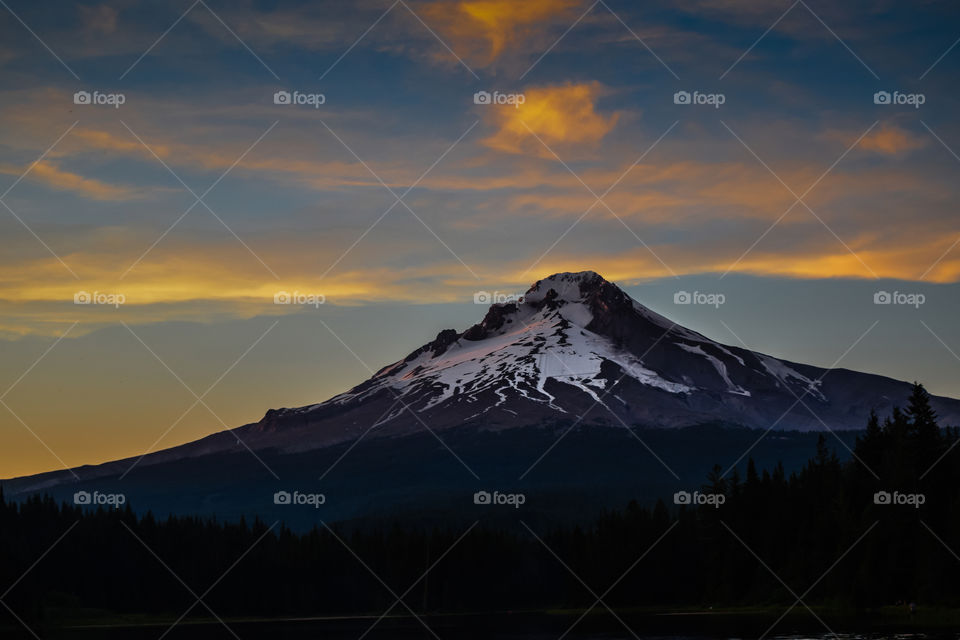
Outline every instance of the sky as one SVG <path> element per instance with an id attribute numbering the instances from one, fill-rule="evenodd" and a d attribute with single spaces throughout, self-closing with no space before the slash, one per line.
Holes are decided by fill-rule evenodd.
<path id="1" fill-rule="evenodd" d="M 924 383 L 935 393 L 960 397 L 960 217 L 960 131 L 956 82 L 960 65 L 960 6 L 949 2 L 859 2 L 699 0 L 684 2 L 449 0 L 95 2 L 2 0 L 0 9 L 0 478 L 143 454 L 257 420 L 270 408 L 319 403 L 417 348 L 445 327 L 464 329 L 483 318 L 477 292 L 516 294 L 552 272 L 595 270 L 659 313 L 723 342 L 825 367 L 841 366 Z"/>

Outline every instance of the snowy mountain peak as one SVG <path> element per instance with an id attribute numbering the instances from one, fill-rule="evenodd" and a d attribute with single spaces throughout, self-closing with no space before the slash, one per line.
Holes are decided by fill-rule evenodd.
<path id="1" fill-rule="evenodd" d="M 534 283 L 520 300 L 491 304 L 482 320 L 461 333 L 449 328 L 399 362 L 383 367 L 370 380 L 320 405 L 293 411 L 327 411 L 332 406 L 356 406 L 378 396 L 399 398 L 394 409 L 383 419 L 385 423 L 401 416 L 409 406 L 419 412 L 452 411 L 463 414 L 461 420 L 526 413 L 575 414 L 582 402 L 594 402 L 611 410 L 604 396 L 621 381 L 678 397 L 717 386 L 719 392 L 747 397 L 751 394 L 731 379 L 724 359 L 742 363 L 742 359 L 704 336 L 680 327 L 643 306 L 594 271 L 557 273 Z M 685 372 L 679 362 L 693 360 L 695 365 Z M 619 404 L 628 404 L 617 394 Z"/>
<path id="2" fill-rule="evenodd" d="M 531 286 L 524 296 L 523 301 L 535 305 L 551 304 L 555 307 L 568 303 L 586 303 L 595 311 L 599 312 L 619 310 L 623 311 L 632 305 L 632 299 L 618 287 L 591 270 L 574 273 L 558 273 L 538 281 Z"/>
<path id="3" fill-rule="evenodd" d="M 677 324 L 642 305 L 594 271 L 554 274 L 535 282 L 521 299 L 490 305 L 481 321 L 463 331 L 446 329 L 401 360 L 386 366 L 365 382 L 322 403 L 301 408 L 272 410 L 253 428 L 263 434 L 336 424 L 333 432 L 309 433 L 308 441 L 345 438 L 357 429 L 375 429 L 389 435 L 422 429 L 424 423 L 451 428 L 472 423 L 487 428 L 504 428 L 564 420 L 586 425 L 593 423 L 666 426 L 683 426 L 713 422 L 765 428 L 821 429 L 820 418 L 831 417 L 845 428 L 861 427 L 860 419 L 869 409 L 855 392 L 859 385 L 887 387 L 862 373 L 859 382 L 839 383 L 852 372 L 832 372 L 839 385 L 830 390 L 823 380 L 828 371 L 722 344 Z"/>
<path id="4" fill-rule="evenodd" d="M 762 429 L 834 430 L 863 428 L 869 412 L 888 413 L 895 399 L 908 397 L 911 385 L 872 374 L 800 364 L 714 341 L 646 308 L 595 272 L 557 273 L 533 284 L 523 298 L 490 306 L 482 320 L 464 331 L 445 329 L 406 357 L 385 367 L 364 382 L 322 403 L 295 408 L 271 409 L 257 422 L 223 433 L 144 457 L 143 466 L 246 448 L 286 453 L 300 452 L 348 443 L 346 453 L 367 436 L 389 438 L 452 429 L 502 430 L 527 427 L 537 430 L 608 427 L 619 429 L 684 427 L 704 424 Z M 947 424 L 960 424 L 960 400 L 936 397 L 934 407 Z M 61 480 L 71 482 L 74 476 L 62 474 Z M 116 466 L 102 465 L 101 474 Z"/>
<path id="5" fill-rule="evenodd" d="M 635 301 L 618 287 L 591 270 L 574 273 L 558 273 L 538 281 L 531 286 L 523 296 L 514 301 L 497 303 L 490 306 L 483 320 L 463 333 L 460 337 L 467 340 L 476 341 L 516 329 L 512 324 L 517 322 L 526 327 L 536 325 L 542 329 L 545 323 L 560 323 L 562 330 L 570 326 L 590 331 L 595 326 L 613 325 L 617 315 L 634 316 L 638 314 L 665 328 L 672 324 Z M 444 340 L 449 344 L 453 337 L 446 332 Z"/>
<path id="6" fill-rule="evenodd" d="M 584 271 L 575 273 L 564 272 L 555 274 L 536 282 L 529 288 L 524 297 L 525 301 L 536 303 L 548 298 L 561 301 L 572 302 L 579 302 L 589 295 L 605 285 L 613 286 L 594 271 Z"/>

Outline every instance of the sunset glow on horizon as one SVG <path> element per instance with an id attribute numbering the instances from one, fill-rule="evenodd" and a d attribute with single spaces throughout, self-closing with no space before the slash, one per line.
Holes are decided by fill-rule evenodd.
<path id="1" fill-rule="evenodd" d="M 555 272 L 592 270 L 619 284 L 644 305 L 713 339 L 828 367 L 876 321 L 876 329 L 838 365 L 926 383 L 933 393 L 960 397 L 960 179 L 956 34 L 943 16 L 960 17 L 960 9 L 944 3 L 810 6 L 718 0 L 671 3 L 479 0 L 340 3 L 228 3 L 56 2 L 57 7 L 15 0 L 1 10 L 0 171 L 0 479 L 143 454 L 259 419 L 270 408 L 322 402 L 432 339 L 446 326 L 464 331 L 487 311 L 472 302 L 476 291 L 519 292 Z M 679 290 L 724 292 L 723 309 L 675 308 L 672 295 Z M 924 307 L 878 307 L 875 292 L 923 292 Z"/>

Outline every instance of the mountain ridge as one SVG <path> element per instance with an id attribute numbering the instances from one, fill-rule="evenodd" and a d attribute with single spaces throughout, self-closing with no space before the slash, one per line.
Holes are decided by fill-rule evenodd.
<path id="1" fill-rule="evenodd" d="M 440 434 L 450 429 L 471 428 L 495 432 L 519 427 L 565 423 L 589 428 L 602 426 L 676 428 L 718 423 L 764 430 L 849 430 L 862 428 L 871 409 L 883 414 L 909 394 L 910 384 L 877 375 L 805 365 L 720 343 L 651 311 L 594 271 L 558 273 L 537 281 L 518 300 L 490 305 L 481 321 L 462 331 L 446 329 L 402 359 L 383 367 L 361 384 L 318 404 L 268 410 L 261 420 L 146 456 L 79 468 L 84 475 L 103 476 L 126 470 L 134 459 L 141 466 L 231 452 L 271 450 L 283 454 L 300 453 L 370 437 L 403 437 L 426 430 Z M 960 399 L 933 398 L 934 405 L 946 424 L 960 424 Z M 70 471 L 34 475 L 34 488 L 71 480 Z"/>
<path id="2" fill-rule="evenodd" d="M 782 428 L 803 430 L 828 428 L 861 429 L 870 409 L 888 410 L 894 398 L 904 397 L 905 382 L 844 369 L 826 369 L 781 359 L 717 342 L 651 311 L 593 271 L 555 274 L 537 281 L 516 301 L 491 305 L 482 320 L 461 332 L 447 329 L 403 359 L 382 368 L 364 382 L 324 402 L 303 407 L 271 410 L 258 424 L 260 430 L 277 432 L 285 425 L 302 424 L 352 412 L 355 407 L 377 396 L 397 404 L 373 422 L 379 425 L 403 420 L 404 414 L 436 415 L 438 425 L 461 424 L 482 417 L 487 428 L 509 427 L 512 423 L 535 423 L 557 417 L 580 417 L 585 422 L 605 421 L 585 415 L 590 409 L 606 412 L 606 422 L 650 426 L 690 426 L 719 419 L 753 428 L 767 428 L 783 422 Z M 838 376 L 859 389 L 874 387 L 873 395 L 853 407 L 853 398 L 828 379 Z M 960 402 L 945 398 L 944 412 L 953 419 L 960 417 Z M 476 405 L 481 411 L 469 411 L 469 405 Z"/>

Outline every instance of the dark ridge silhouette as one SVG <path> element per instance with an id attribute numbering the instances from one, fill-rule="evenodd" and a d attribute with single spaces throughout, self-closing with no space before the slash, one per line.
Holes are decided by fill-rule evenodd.
<path id="1" fill-rule="evenodd" d="M 255 518 L 232 523 L 189 517 L 138 517 L 131 508 L 86 510 L 38 496 L 17 504 L 0 498 L 0 584 L 14 585 L 4 602 L 23 619 L 43 623 L 92 611 L 179 615 L 195 601 L 177 578 L 199 593 L 216 584 L 205 600 L 219 615 L 267 616 L 380 613 L 395 601 L 378 577 L 399 594 L 414 585 L 404 601 L 422 612 L 466 612 L 589 607 L 594 599 L 553 554 L 593 588 L 602 590 L 621 579 L 603 600 L 612 607 L 736 606 L 792 603 L 794 598 L 777 577 L 799 593 L 815 585 L 805 602 L 865 608 L 910 601 L 956 606 L 960 599 L 956 557 L 941 543 L 960 540 L 960 473 L 957 428 L 940 428 L 923 386 L 915 385 L 905 410 L 895 409 L 883 421 L 872 415 L 849 460 L 841 463 L 822 435 L 812 457 L 800 471 L 787 475 L 782 465 L 760 470 L 750 459 L 743 478 L 736 472 L 725 478 L 718 465 L 699 491 L 724 503 L 674 507 L 663 500 L 648 508 L 634 503 L 606 513 L 587 528 L 526 521 L 520 508 L 512 524 L 465 526 L 423 527 L 409 521 L 391 525 L 319 526 L 303 534 Z M 417 581 L 435 561 L 427 579 Z M 201 605 L 191 615 L 208 614 Z M 17 624 L 5 611 L 1 620 Z"/>

